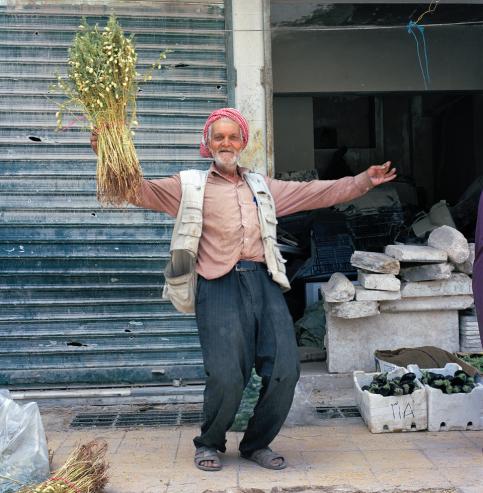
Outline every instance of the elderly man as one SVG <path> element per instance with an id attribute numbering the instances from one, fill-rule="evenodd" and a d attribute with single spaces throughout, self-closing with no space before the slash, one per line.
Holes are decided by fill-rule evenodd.
<path id="1" fill-rule="evenodd" d="M 258 209 L 273 210 L 273 218 L 267 220 L 275 224 L 275 216 L 282 216 L 305 210 L 327 207 L 357 198 L 376 186 L 394 179 L 396 175 L 389 162 L 379 166 L 372 166 L 357 176 L 328 181 L 288 182 L 257 175 L 266 189 L 253 193 L 252 178 L 255 174 L 238 165 L 240 155 L 248 143 L 249 131 L 246 119 L 236 109 L 224 108 L 212 113 L 205 124 L 200 152 L 203 157 L 211 157 L 213 161 L 207 176 L 202 205 L 202 226 L 196 260 L 197 283 L 196 290 L 196 316 L 206 375 L 204 406 L 204 422 L 199 436 L 195 438 L 195 465 L 201 470 L 216 471 L 222 467 L 217 451 L 225 452 L 226 433 L 232 424 L 253 366 L 263 381 L 259 399 L 239 447 L 241 456 L 269 469 L 282 469 L 286 467 L 285 458 L 268 447 L 278 433 L 289 411 L 299 373 L 298 356 L 292 320 L 283 297 L 281 287 L 289 287 L 283 272 L 275 272 L 273 266 L 283 265 L 277 247 L 267 241 L 265 218 Z M 136 205 L 177 216 L 182 197 L 181 179 L 179 175 L 168 178 L 143 181 Z M 96 151 L 96 136 L 92 135 L 92 146 Z"/>

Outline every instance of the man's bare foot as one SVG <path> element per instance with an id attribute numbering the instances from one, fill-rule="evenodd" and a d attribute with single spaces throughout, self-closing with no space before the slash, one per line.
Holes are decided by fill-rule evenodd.
<path id="1" fill-rule="evenodd" d="M 194 462 L 197 468 L 204 471 L 217 471 L 221 470 L 222 466 L 216 449 L 209 447 L 202 446 L 196 448 Z"/>

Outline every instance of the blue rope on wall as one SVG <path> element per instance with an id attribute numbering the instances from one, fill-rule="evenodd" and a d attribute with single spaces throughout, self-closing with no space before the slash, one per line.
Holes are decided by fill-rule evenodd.
<path id="1" fill-rule="evenodd" d="M 426 43 L 424 31 L 424 26 L 422 26 L 413 21 L 409 21 L 407 28 L 408 33 L 414 37 L 416 44 L 417 55 L 420 68 L 424 83 L 425 89 L 428 89 L 430 84 L 429 65 L 428 60 Z M 420 45 L 418 38 L 418 33 L 421 39 L 424 57 L 424 62 L 421 56 L 421 52 Z"/>

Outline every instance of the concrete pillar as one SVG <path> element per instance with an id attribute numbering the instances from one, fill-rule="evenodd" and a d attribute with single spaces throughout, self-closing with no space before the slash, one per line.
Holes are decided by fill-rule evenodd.
<path id="1" fill-rule="evenodd" d="M 236 107 L 245 115 L 249 122 L 250 128 L 250 139 L 248 147 L 242 154 L 241 161 L 242 165 L 262 173 L 273 175 L 272 114 L 272 94 L 270 30 L 269 7 L 269 0 L 232 0 L 233 44 L 233 60 L 236 73 L 235 100 Z"/>

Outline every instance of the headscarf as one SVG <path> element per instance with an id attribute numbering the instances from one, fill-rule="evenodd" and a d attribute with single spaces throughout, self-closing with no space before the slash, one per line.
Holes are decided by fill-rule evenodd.
<path id="1" fill-rule="evenodd" d="M 232 108 L 222 108 L 212 112 L 209 116 L 204 126 L 202 140 L 200 146 L 200 155 L 203 157 L 212 157 L 212 154 L 207 146 L 208 132 L 209 127 L 216 121 L 222 118 L 228 118 L 237 123 L 240 127 L 244 146 L 248 145 L 249 133 L 248 123 L 244 116 L 236 109 Z"/>

